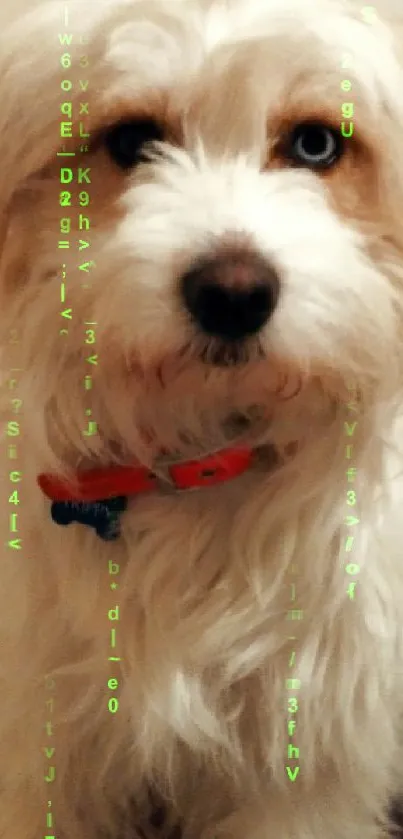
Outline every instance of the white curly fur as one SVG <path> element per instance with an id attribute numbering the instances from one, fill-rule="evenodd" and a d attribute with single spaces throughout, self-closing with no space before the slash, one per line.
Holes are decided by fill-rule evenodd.
<path id="1" fill-rule="evenodd" d="M 0 13 L 0 141 L 2 421 L 0 613 L 0 839 L 33 839 L 54 833 L 57 839 L 129 839 L 146 816 L 148 789 L 167 805 L 168 821 L 181 823 L 184 839 L 375 839 L 384 835 L 388 801 L 401 790 L 400 712 L 402 703 L 403 501 L 402 457 L 403 181 L 402 12 L 388 0 L 380 1 L 377 17 L 349 0 L 96 0 L 68 0 L 71 26 L 63 29 L 63 3 L 11 2 Z M 231 483 L 177 496 L 157 494 L 131 499 L 118 544 L 104 543 L 83 526 L 56 527 L 35 478 L 44 471 L 70 476 L 76 469 L 137 460 L 150 466 L 159 447 L 188 456 L 227 444 L 231 416 L 244 415 L 260 446 L 275 445 L 283 465 L 276 469 L 255 468 Z M 218 368 L 199 361 L 200 342 L 176 292 L 178 278 L 200 254 L 243 243 L 277 264 L 282 283 L 280 304 L 261 335 L 261 354 L 240 367 Z M 356 135 L 339 167 L 324 177 L 291 169 L 270 157 L 281 124 L 322 115 L 339 124 L 343 99 L 354 101 Z M 79 101 L 89 101 L 92 150 L 76 157 L 74 165 L 91 166 L 90 208 L 79 208 L 77 184 L 70 213 L 59 208 L 59 131 L 62 75 L 73 80 L 74 124 L 79 122 Z M 142 113 L 164 119 L 171 134 L 150 162 L 129 173 L 119 172 L 102 146 L 102 130 L 123 116 Z M 353 441 L 358 519 L 351 561 L 361 566 L 357 578 L 346 574 L 347 501 L 346 444 Z M 97 321 L 93 391 L 82 386 L 89 347 L 84 344 L 85 320 Z M 287 678 L 300 679 L 296 734 L 288 736 Z M 95 264 L 89 288 L 83 290 L 78 239 L 87 237 Z M 66 335 L 61 335 L 60 266 L 67 263 L 67 303 L 74 313 Z M 111 662 L 108 611 L 119 603 L 117 631 L 120 670 Z M 72 69 L 61 71 L 59 32 L 73 31 Z M 58 251 L 60 216 L 73 217 L 72 248 Z M 10 515 L 17 511 L 22 550 L 9 549 Z M 119 711 L 110 714 L 108 678 L 119 678 Z M 289 623 L 290 587 L 293 580 L 302 621 Z M 83 437 L 89 404 L 100 428 L 97 436 Z M 46 705 L 45 674 L 55 679 L 54 706 Z M 111 591 L 110 561 L 120 565 L 119 588 Z M 77 231 L 80 211 L 92 219 L 89 235 Z M 290 742 L 301 750 L 298 761 L 286 757 Z M 17 389 L 9 391 L 12 367 L 19 368 Z M 57 768 L 54 784 L 44 781 L 51 762 Z M 8 500 L 15 487 L 21 492 L 18 510 Z M 18 486 L 9 482 L 12 467 L 23 474 Z M 352 78 L 353 91 L 343 95 L 341 80 Z M 55 831 L 45 825 L 50 798 Z M 20 436 L 10 437 L 11 420 L 20 422 Z M 89 55 L 89 68 L 79 69 L 81 55 Z M 79 79 L 89 79 L 88 92 L 80 92 Z M 17 461 L 10 460 L 10 444 L 17 444 Z M 347 592 L 352 578 L 357 582 L 354 599 Z M 300 770 L 292 783 L 286 765 Z M 17 416 L 11 398 L 22 400 Z M 353 69 L 342 69 L 346 53 Z M 351 440 L 345 429 L 357 422 Z M 51 761 L 44 748 L 56 747 Z"/>

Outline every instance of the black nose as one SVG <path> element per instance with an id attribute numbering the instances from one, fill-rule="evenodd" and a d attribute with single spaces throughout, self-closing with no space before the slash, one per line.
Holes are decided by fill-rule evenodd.
<path id="1" fill-rule="evenodd" d="M 272 266 L 261 257 L 251 253 L 225 253 L 227 254 L 200 261 L 191 268 L 181 279 L 181 292 L 186 307 L 198 325 L 207 335 L 218 337 L 227 341 L 239 341 L 257 333 L 269 319 L 276 307 L 279 298 L 280 284 L 278 275 Z"/>

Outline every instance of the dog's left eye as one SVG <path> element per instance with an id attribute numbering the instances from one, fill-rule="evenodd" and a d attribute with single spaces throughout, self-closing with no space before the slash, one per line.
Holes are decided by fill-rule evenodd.
<path id="1" fill-rule="evenodd" d="M 148 119 L 142 120 L 135 120 L 118 123 L 108 131 L 105 137 L 105 145 L 109 154 L 112 159 L 121 169 L 126 170 L 130 169 L 145 160 L 145 149 L 151 141 L 163 141 L 163 133 L 161 128 L 155 121 Z"/>
<path id="2" fill-rule="evenodd" d="M 287 144 L 287 156 L 297 165 L 314 169 L 327 169 L 337 163 L 344 151 L 344 145 L 340 133 L 335 129 L 325 124 L 317 122 L 306 122 L 295 126 Z"/>

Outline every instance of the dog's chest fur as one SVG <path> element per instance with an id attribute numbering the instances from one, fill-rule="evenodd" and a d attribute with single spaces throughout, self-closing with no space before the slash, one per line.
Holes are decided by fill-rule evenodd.
<path id="1" fill-rule="evenodd" d="M 293 492 L 252 473 L 228 486 L 184 495 L 132 500 L 122 519 L 122 538 L 108 545 L 80 524 L 62 528 L 50 521 L 48 501 L 36 496 L 31 509 L 25 508 L 32 568 L 26 582 L 29 611 L 38 609 L 54 636 L 46 668 L 58 672 L 58 712 L 67 719 L 58 726 L 59 751 L 68 750 L 70 771 L 89 789 L 81 755 L 93 754 L 90 784 L 95 790 L 107 782 L 114 802 L 124 811 L 130 798 L 135 803 L 135 818 L 143 820 L 150 782 L 159 788 L 160 798 L 172 800 L 172 823 L 178 815 L 188 834 L 206 828 L 246 801 L 266 795 L 268 782 L 276 795 L 297 797 L 291 778 L 300 772 L 304 785 L 328 783 L 347 752 L 354 755 L 354 770 L 345 785 L 363 784 L 367 769 L 368 736 L 372 737 L 374 753 L 394 753 L 392 691 L 400 640 L 396 631 L 397 605 L 392 596 L 401 586 L 402 565 L 396 563 L 396 518 L 385 522 L 382 509 L 360 510 L 361 529 L 353 560 L 362 566 L 354 599 L 347 595 L 349 579 L 342 565 L 340 532 L 323 524 L 337 505 L 338 522 L 344 520 L 343 495 L 330 491 L 327 500 L 320 491 L 296 507 L 286 502 Z M 375 731 L 371 725 L 374 703 L 384 711 L 384 729 Z M 107 708 L 111 695 L 118 696 L 119 708 L 113 715 Z M 375 522 L 383 535 L 379 546 L 372 530 Z M 27 636 L 26 642 L 35 660 L 35 643 Z M 116 678 L 118 686 L 113 692 L 107 684 Z M 37 655 L 38 669 L 45 664 Z M 290 735 L 289 721 L 296 721 Z"/>

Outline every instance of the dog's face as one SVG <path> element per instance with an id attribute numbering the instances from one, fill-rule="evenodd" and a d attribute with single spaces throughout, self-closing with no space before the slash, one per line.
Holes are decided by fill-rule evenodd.
<path id="1" fill-rule="evenodd" d="M 266 417 L 269 437 L 280 446 L 325 428 L 351 383 L 365 399 L 375 392 L 394 392 L 402 366 L 400 344 L 403 292 L 403 110 L 398 21 L 382 23 L 372 8 L 326 0 L 235 0 L 225 3 L 184 0 L 115 1 L 88 5 L 70 3 L 70 23 L 64 28 L 62 6 L 44 5 L 3 33 L 0 47 L 3 232 L 1 304 L 6 328 L 18 330 L 19 365 L 27 372 L 24 396 L 39 450 L 74 461 L 77 456 L 125 459 L 129 453 L 147 459 L 155 448 L 206 447 L 233 434 L 236 424 Z M 85 437 L 90 409 L 100 434 Z M 60 139 L 60 122 L 71 123 L 72 138 Z M 61 46 L 58 33 L 73 32 L 73 44 Z M 60 69 L 63 51 L 70 55 L 71 66 Z M 62 92 L 63 79 L 72 80 L 72 91 Z M 55 156 L 63 147 L 76 157 Z M 97 354 L 98 364 L 90 367 L 86 359 Z M 75 173 L 72 185 L 66 170 L 70 166 Z"/>

